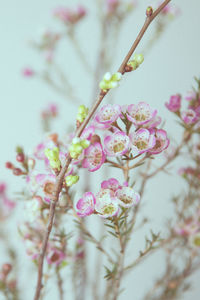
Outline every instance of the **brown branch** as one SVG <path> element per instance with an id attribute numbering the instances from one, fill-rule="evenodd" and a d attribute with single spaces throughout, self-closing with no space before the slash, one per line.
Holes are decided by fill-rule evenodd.
<path id="1" fill-rule="evenodd" d="M 57 268 L 56 272 L 57 278 L 57 282 L 59 293 L 59 300 L 64 300 L 64 293 L 63 286 L 63 282 L 60 272 L 59 268 Z"/>
<path id="2" fill-rule="evenodd" d="M 50 206 L 49 218 L 48 223 L 46 230 L 44 234 L 42 246 L 38 262 L 38 274 L 37 285 L 34 300 L 39 300 L 40 294 L 42 287 L 42 283 L 43 269 L 44 259 L 50 234 L 53 226 L 56 204 L 58 200 L 62 187 L 65 174 L 72 160 L 73 159 L 69 156 L 59 174 L 56 180 L 55 188 Z M 135 50 L 149 26 L 154 19 L 160 12 L 171 0 L 165 0 L 152 15 L 147 17 L 142 28 L 139 33 L 131 48 L 126 56 L 118 70 L 122 74 L 124 74 L 124 69 Z M 87 125 L 104 98 L 110 90 L 108 90 L 105 92 L 101 90 L 98 98 L 94 104 L 85 120 L 79 128 L 76 133 L 76 137 L 80 137 L 83 131 Z"/>

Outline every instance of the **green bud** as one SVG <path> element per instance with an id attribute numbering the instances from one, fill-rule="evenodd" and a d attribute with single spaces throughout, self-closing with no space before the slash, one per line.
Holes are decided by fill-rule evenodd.
<path id="1" fill-rule="evenodd" d="M 122 77 L 122 74 L 119 72 L 117 72 L 113 74 L 111 78 L 112 81 L 120 81 Z"/>
<path id="2" fill-rule="evenodd" d="M 85 118 L 80 114 L 77 114 L 76 119 L 78 121 L 81 123 L 83 122 Z"/>
<path id="3" fill-rule="evenodd" d="M 77 183 L 79 179 L 79 176 L 77 175 L 70 175 L 66 177 L 65 182 L 66 180 L 66 185 L 69 187 Z"/>
<path id="4" fill-rule="evenodd" d="M 100 82 L 99 86 L 102 90 L 106 91 L 106 90 L 114 88 L 118 86 L 118 81 L 120 81 L 122 77 L 122 74 L 119 72 L 117 72 L 112 75 L 108 72 L 104 75 L 104 76 L 102 81 Z"/>
<path id="5" fill-rule="evenodd" d="M 47 148 L 44 152 L 46 157 L 48 158 L 50 165 L 53 169 L 57 169 L 60 170 L 61 164 L 59 157 L 59 149 L 56 147 L 52 149 Z"/>
<path id="6" fill-rule="evenodd" d="M 73 159 L 77 159 L 79 157 L 79 153 L 78 155 L 75 151 L 70 151 L 70 155 Z"/>
<path id="7" fill-rule="evenodd" d="M 74 150 L 77 154 L 81 154 L 83 149 L 84 148 L 80 145 L 82 144 L 78 144 L 74 145 L 73 151 Z"/>
<path id="8" fill-rule="evenodd" d="M 102 80 L 99 85 L 99 87 L 103 90 L 105 90 L 109 89 L 107 83 L 106 82 Z"/>
<path id="9" fill-rule="evenodd" d="M 78 113 L 76 119 L 80 122 L 82 123 L 85 119 L 88 113 L 88 107 L 87 109 L 84 105 L 80 105 L 78 109 Z"/>
<path id="10" fill-rule="evenodd" d="M 88 140 L 82 140 L 80 143 L 83 149 L 85 149 L 89 147 L 90 143 Z"/>
<path id="11" fill-rule="evenodd" d="M 143 54 L 135 54 L 133 58 L 139 65 L 144 61 L 144 57 Z"/>
<path id="12" fill-rule="evenodd" d="M 134 69 L 132 70 L 136 70 L 138 68 L 138 64 L 136 60 L 131 60 L 133 61 L 129 61 L 128 64 L 129 65 Z"/>

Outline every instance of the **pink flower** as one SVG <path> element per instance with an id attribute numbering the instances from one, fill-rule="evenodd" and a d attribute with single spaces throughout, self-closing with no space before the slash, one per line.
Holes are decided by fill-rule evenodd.
<path id="1" fill-rule="evenodd" d="M 128 120 L 132 122 L 135 126 L 139 126 L 147 123 L 152 120 L 156 116 L 157 112 L 157 110 L 152 109 L 147 103 L 143 102 L 139 102 L 137 105 L 133 104 L 129 105 L 127 109 L 127 116 Z"/>
<path id="2" fill-rule="evenodd" d="M 33 76 L 35 74 L 33 70 L 34 69 L 32 69 L 28 67 L 27 67 L 23 69 L 22 72 L 23 76 L 28 78 Z"/>
<path id="3" fill-rule="evenodd" d="M 106 137 L 105 137 L 104 141 L 105 147 L 105 151 L 108 156 L 120 156 L 126 153 L 129 149 L 130 142 L 129 138 L 125 133 L 121 131 L 118 131 L 113 134 Z"/>
<path id="4" fill-rule="evenodd" d="M 0 194 L 4 194 L 4 193 L 6 190 L 6 184 L 2 182 L 0 184 Z"/>
<path id="5" fill-rule="evenodd" d="M 99 169 L 105 161 L 105 155 L 101 144 L 97 142 L 93 144 L 92 144 L 87 148 L 85 149 L 84 154 L 84 158 L 82 164 L 83 168 L 87 168 L 90 172 L 93 172 Z"/>
<path id="6" fill-rule="evenodd" d="M 50 265 L 55 265 L 57 266 L 61 264 L 62 262 L 66 257 L 65 253 L 62 251 L 55 248 L 51 248 L 48 252 L 46 259 L 47 259 L 47 263 Z"/>
<path id="7" fill-rule="evenodd" d="M 93 126 L 89 126 L 85 128 L 82 133 L 81 136 L 82 139 L 86 139 L 90 141 L 92 137 L 95 133 L 95 127 Z"/>
<path id="8" fill-rule="evenodd" d="M 170 17 L 175 17 L 179 15 L 180 13 L 180 9 L 170 4 L 169 4 L 165 6 L 161 12 L 162 15 Z"/>
<path id="9" fill-rule="evenodd" d="M 95 119 L 96 125 L 97 129 L 98 128 L 98 124 L 100 124 L 100 129 L 105 129 L 111 127 L 111 124 L 115 122 L 118 118 L 121 113 L 121 109 L 120 105 L 116 104 L 115 105 L 107 104 L 108 105 L 104 105 L 96 115 L 94 121 Z"/>
<path id="10" fill-rule="evenodd" d="M 117 180 L 114 178 L 110 178 L 109 180 L 105 181 L 104 180 L 101 184 L 101 188 L 104 189 L 108 189 L 113 191 L 114 192 L 119 189 L 120 186 L 118 180 Z"/>
<path id="11" fill-rule="evenodd" d="M 195 101 L 197 97 L 196 92 L 194 91 L 190 91 L 189 93 L 188 91 L 188 96 L 185 97 L 186 100 L 190 102 L 191 101 Z"/>
<path id="12" fill-rule="evenodd" d="M 140 195 L 131 188 L 129 187 L 122 187 L 122 189 L 118 189 L 115 194 L 115 195 L 118 199 L 119 204 L 123 207 L 128 208 L 134 205 L 137 205 L 140 200 Z"/>
<path id="13" fill-rule="evenodd" d="M 81 217 L 89 216 L 89 215 L 93 214 L 95 208 L 96 200 L 95 196 L 90 192 L 86 192 L 81 199 L 79 199 L 76 205 L 76 207 L 77 215 Z"/>
<path id="14" fill-rule="evenodd" d="M 165 130 L 159 129 L 151 129 L 150 131 L 155 137 L 156 141 L 154 147 L 149 150 L 148 152 L 152 154 L 158 154 L 162 152 L 164 150 L 169 146 L 169 139 L 167 138 L 167 134 Z"/>
<path id="15" fill-rule="evenodd" d="M 100 193 L 97 197 L 96 200 L 95 209 L 96 211 L 101 217 L 106 218 L 112 217 L 118 214 L 119 208 L 118 203 L 118 199 L 114 197 L 112 197 L 109 191 L 107 190 L 104 190 L 109 192 L 107 192 L 100 196 Z"/>
<path id="16" fill-rule="evenodd" d="M 189 218 L 185 220 L 183 220 L 185 221 L 181 223 L 176 226 L 174 230 L 176 233 L 177 234 L 183 236 L 187 236 L 192 235 L 196 233 L 200 230 L 200 225 L 197 221 L 192 219 L 193 218 Z"/>
<path id="17" fill-rule="evenodd" d="M 45 119 L 52 117 L 56 117 L 58 113 L 58 109 L 56 104 L 51 103 L 49 104 L 48 105 L 46 109 L 42 111 L 42 118 Z"/>
<path id="18" fill-rule="evenodd" d="M 160 126 L 161 121 L 162 121 L 161 117 L 156 115 L 155 117 L 150 120 L 150 121 L 143 125 L 141 126 L 144 128 L 150 129 L 152 128 L 156 128 L 159 124 Z"/>
<path id="19" fill-rule="evenodd" d="M 176 112 L 180 110 L 181 106 L 181 95 L 179 94 L 175 94 L 177 95 L 172 95 L 170 98 L 169 103 L 166 102 L 165 105 L 168 109 L 169 110 L 172 112 Z"/>
<path id="20" fill-rule="evenodd" d="M 186 111 L 181 112 L 181 117 L 184 122 L 185 123 L 189 125 L 194 124 L 197 120 L 197 116 L 196 112 L 192 109 L 189 109 Z"/>
<path id="21" fill-rule="evenodd" d="M 142 128 L 137 131 L 131 134 L 130 135 L 130 139 L 132 143 L 132 148 L 134 155 L 142 154 L 143 153 L 147 152 L 154 147 L 156 143 L 156 139 L 154 135 L 147 129 Z"/>
<path id="22" fill-rule="evenodd" d="M 114 13 L 117 8 L 118 7 L 120 3 L 119 0 L 106 0 L 107 5 L 108 9 L 109 14 L 110 13 Z"/>
<path id="23" fill-rule="evenodd" d="M 0 206 L 1 204 L 0 218 L 2 217 L 3 219 L 9 216 L 11 212 L 12 212 L 16 205 L 16 203 L 9 199 L 7 195 L 7 188 L 5 183 L 3 182 L 1 182 L 0 185 Z"/>
<path id="24" fill-rule="evenodd" d="M 55 9 L 53 13 L 55 17 L 56 17 L 66 24 L 71 24 L 71 25 L 76 23 L 82 19 L 86 14 L 86 9 L 82 6 L 78 6 L 77 8 L 73 10 L 66 7 L 59 7 Z"/>

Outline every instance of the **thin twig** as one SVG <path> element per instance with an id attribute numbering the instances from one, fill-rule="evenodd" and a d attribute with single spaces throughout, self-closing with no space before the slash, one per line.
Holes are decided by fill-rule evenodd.
<path id="1" fill-rule="evenodd" d="M 57 268 L 56 272 L 57 278 L 57 282 L 59 293 L 59 300 L 64 300 L 64 293 L 63 286 L 63 282 L 60 272 L 59 268 Z"/>

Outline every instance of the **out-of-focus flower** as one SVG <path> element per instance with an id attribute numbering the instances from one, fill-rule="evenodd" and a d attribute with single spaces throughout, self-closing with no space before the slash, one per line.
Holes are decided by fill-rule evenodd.
<path id="1" fill-rule="evenodd" d="M 53 15 L 62 22 L 66 25 L 73 25 L 77 23 L 85 16 L 87 12 L 85 8 L 84 7 L 79 5 L 77 8 L 73 9 L 66 7 L 63 6 L 55 8 L 53 12 Z"/>
<path id="2" fill-rule="evenodd" d="M 22 75 L 27 78 L 33 77 L 35 73 L 33 69 L 29 67 L 27 67 L 22 70 Z"/>
<path id="3" fill-rule="evenodd" d="M 16 205 L 16 203 L 9 199 L 9 197 L 7 195 L 7 188 L 6 183 L 2 182 L 0 182 L 0 201 L 1 207 L 0 216 L 0 220 L 1 218 L 3 219 L 7 218 L 11 213 L 15 207 Z"/>
<path id="4" fill-rule="evenodd" d="M 192 247 L 200 250 L 200 232 L 198 232 L 190 236 L 189 242 Z"/>
<path id="5" fill-rule="evenodd" d="M 197 120 L 197 116 L 196 112 L 192 109 L 187 109 L 189 110 L 183 111 L 181 113 L 181 117 L 185 124 L 189 125 L 194 124 Z"/>
<path id="6" fill-rule="evenodd" d="M 64 259 L 65 261 L 66 256 L 64 252 L 56 248 L 50 248 L 49 250 L 48 248 L 47 254 L 47 258 L 46 256 L 47 262 L 50 265 L 54 265 L 59 266 L 63 261 Z"/>
<path id="7" fill-rule="evenodd" d="M 46 108 L 44 110 L 43 109 L 41 113 L 42 119 L 47 120 L 45 119 L 54 118 L 58 115 L 58 108 L 56 104 L 52 103 L 51 103 L 49 104 L 48 104 Z"/>
<path id="8" fill-rule="evenodd" d="M 181 105 L 181 95 L 179 94 L 175 94 L 177 95 L 172 95 L 169 100 L 169 102 L 166 102 L 165 105 L 168 109 L 169 110 L 172 112 L 176 112 L 180 111 Z"/>

